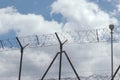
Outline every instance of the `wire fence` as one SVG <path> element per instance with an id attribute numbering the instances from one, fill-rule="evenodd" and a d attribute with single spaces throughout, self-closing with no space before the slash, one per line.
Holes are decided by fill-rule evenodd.
<path id="1" fill-rule="evenodd" d="M 87 77 L 81 76 L 80 75 L 81 80 L 111 80 L 111 78 L 108 74 L 104 75 L 98 75 L 94 74 L 96 75 L 91 75 Z M 65 78 L 61 78 L 61 80 L 79 80 L 77 78 L 71 77 L 67 77 Z M 113 79 L 116 80 L 120 80 L 120 74 L 119 74 Z M 56 78 L 51 78 L 49 79 L 43 79 L 46 80 L 59 80 Z"/>
<path id="2" fill-rule="evenodd" d="M 91 30 L 83 30 L 75 31 L 71 31 L 61 32 L 63 33 L 58 32 L 58 34 L 61 40 L 66 40 L 67 38 L 68 42 L 67 42 L 68 44 L 77 43 L 75 44 L 82 43 L 91 43 L 106 42 L 110 42 L 110 31 L 107 29 L 95 29 Z M 38 47 L 42 47 L 53 46 L 58 45 L 58 42 L 56 37 L 55 34 L 40 34 L 42 35 L 38 35 L 22 36 L 18 37 L 20 41 L 23 46 L 29 43 L 29 47 L 28 45 L 29 48 Z M 16 39 L 16 37 L 12 38 L 6 39 L 3 40 L 0 40 L 0 50 L 16 49 L 20 48 L 19 47 L 19 45 Z M 120 34 L 116 32 L 114 34 L 114 42 L 119 42 L 120 40 Z"/>

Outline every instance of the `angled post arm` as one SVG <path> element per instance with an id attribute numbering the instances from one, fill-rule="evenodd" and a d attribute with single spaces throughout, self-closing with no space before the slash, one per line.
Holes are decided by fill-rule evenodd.
<path id="1" fill-rule="evenodd" d="M 30 44 L 29 43 L 23 47 L 18 37 L 16 37 L 16 39 L 20 47 L 21 57 L 20 56 L 20 60 L 19 73 L 18 80 L 21 80 L 21 76 L 22 64 L 23 56 L 23 52 L 25 48 L 26 47 Z"/>

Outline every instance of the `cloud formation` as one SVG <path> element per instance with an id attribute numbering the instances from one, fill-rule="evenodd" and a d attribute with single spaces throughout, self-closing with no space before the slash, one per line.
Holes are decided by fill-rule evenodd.
<path id="1" fill-rule="evenodd" d="M 64 30 L 78 30 L 85 29 L 102 28 L 106 28 L 111 23 L 118 25 L 118 22 L 116 18 L 111 16 L 107 13 L 99 8 L 97 4 L 90 2 L 86 0 L 57 0 L 50 6 L 52 7 L 51 14 L 56 14 L 60 13 L 66 20 L 66 22 L 65 23 L 54 21 L 55 20 L 49 21 L 45 20 L 43 16 L 29 13 L 30 14 L 22 14 L 17 11 L 18 10 L 13 7 L 0 8 L 0 34 L 2 34 L 6 33 L 11 30 L 15 31 L 17 36 L 26 35 L 40 34 L 47 33 L 61 32 Z M 93 43 L 90 43 L 86 44 L 73 45 L 65 46 L 65 49 L 70 57 L 74 65 L 80 76 L 94 74 L 97 70 L 101 70 L 101 74 L 103 70 L 106 70 L 106 73 L 109 73 L 110 66 L 107 64 L 110 64 L 110 44 L 106 43 L 99 44 Z M 22 76 L 23 80 L 27 80 L 27 79 L 31 80 L 35 80 L 37 77 L 37 79 L 41 77 L 52 59 L 58 50 L 59 49 L 58 45 L 53 47 L 41 48 L 33 49 L 29 49 L 25 50 L 23 67 Z M 16 51 L 10 51 L 6 52 L 2 52 L 0 55 L 1 56 L 0 61 L 1 66 L 0 67 L 1 72 L 0 73 L 0 78 L 3 80 L 14 80 L 18 79 L 16 78 L 18 73 L 20 52 Z M 64 76 L 73 76 L 74 73 L 71 74 L 72 71 L 65 57 L 63 57 L 63 71 Z M 58 58 L 49 74 L 51 78 L 52 77 L 57 77 L 59 61 L 58 63 Z M 119 61 L 119 57 L 116 55 L 119 55 L 119 45 L 116 44 L 115 47 L 116 49 L 114 59 L 115 57 L 116 65 L 118 65 Z"/>
<path id="2" fill-rule="evenodd" d="M 63 15 L 67 20 L 67 22 L 64 27 L 64 28 L 71 29 L 71 28 L 74 29 L 78 29 L 76 30 L 83 28 L 91 29 L 92 27 L 92 29 L 95 28 L 107 28 L 108 24 L 112 23 L 117 24 L 118 24 L 117 19 L 113 17 L 112 17 L 107 13 L 106 12 L 101 10 L 98 6 L 97 4 L 90 2 L 89 2 L 86 0 L 73 0 L 75 1 L 69 0 L 71 1 L 67 0 L 58 0 L 54 2 L 51 7 L 52 7 L 52 13 L 59 13 Z"/>
<path id="3" fill-rule="evenodd" d="M 48 33 L 52 33 L 57 31 L 57 32 L 61 31 L 61 26 L 62 24 L 57 23 L 59 22 L 53 21 L 55 20 L 49 21 L 45 20 L 43 16 L 39 15 L 31 14 L 22 14 L 17 11 L 18 10 L 13 7 L 7 7 L 5 8 L 0 9 L 0 16 L 1 14 L 0 19 L 0 28 L 1 28 L 0 30 L 1 34 L 4 33 L 8 32 L 9 30 L 13 30 L 15 31 L 17 35 L 29 35 L 33 34 Z"/>

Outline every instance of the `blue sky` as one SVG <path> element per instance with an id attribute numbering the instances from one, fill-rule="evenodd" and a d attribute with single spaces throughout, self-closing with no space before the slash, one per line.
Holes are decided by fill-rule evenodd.
<path id="1" fill-rule="evenodd" d="M 52 34 L 56 32 L 61 32 L 64 36 L 66 31 L 76 31 L 76 30 L 80 31 L 88 29 L 92 30 L 95 29 L 100 29 L 104 28 L 108 29 L 109 24 L 115 24 L 116 29 L 115 30 L 115 38 L 119 39 L 120 35 L 119 37 L 118 35 L 120 31 L 119 25 L 120 27 L 119 19 L 120 21 L 120 1 L 118 0 L 0 0 L 0 38 L 1 40 L 18 36 L 38 35 L 43 34 Z M 108 43 L 89 43 L 85 44 L 79 44 L 73 45 L 73 44 L 66 46 L 65 45 L 65 49 L 69 54 L 78 72 L 81 76 L 85 76 L 93 74 L 96 74 L 97 71 L 104 74 L 110 74 L 110 60 L 109 62 L 110 54 L 110 44 Z M 39 79 L 45 70 L 46 70 L 47 66 L 50 62 L 57 51 L 59 47 L 58 46 L 48 47 L 50 46 L 46 47 L 34 48 L 29 48 L 25 50 L 24 62 L 23 73 L 22 78 L 23 76 L 23 80 L 32 80 Z M 17 78 L 18 71 L 19 65 L 19 50 L 11 50 L 5 51 L 3 50 L 0 55 L 0 66 L 0 70 L 2 70 L 0 73 L 0 80 L 16 80 Z M 115 68 L 119 65 L 120 61 L 120 53 L 119 44 L 116 43 L 114 46 L 115 51 L 114 49 L 115 54 L 114 56 L 115 64 Z M 75 77 L 71 74 L 67 74 L 67 72 L 71 72 L 68 67 L 68 65 L 65 60 L 65 63 L 63 63 L 63 77 L 70 76 Z M 50 71 L 51 75 L 47 77 L 56 77 L 57 75 L 58 68 L 57 63 L 59 61 L 56 61 L 57 64 L 53 66 L 55 67 Z M 47 43 L 48 41 L 51 43 L 55 43 L 54 39 L 49 38 L 50 40 L 46 39 L 45 35 L 42 40 L 40 36 L 39 35 L 40 40 Z M 79 34 L 82 39 L 79 40 L 85 41 L 89 37 L 85 36 L 84 38 L 84 32 L 79 32 Z M 66 37 L 70 39 L 71 41 L 75 39 L 72 36 L 74 32 L 70 34 L 68 33 Z M 103 35 L 102 30 L 98 33 L 100 37 L 101 38 L 107 35 Z M 88 33 L 88 36 L 92 36 L 93 35 Z M 105 73 L 103 72 L 101 71 L 105 71 Z M 109 34 L 109 32 L 106 33 Z M 27 38 L 26 41 L 27 43 Z M 88 65 L 90 66 L 85 66 Z"/>
<path id="2" fill-rule="evenodd" d="M 43 16 L 46 17 L 46 18 L 50 16 L 47 15 L 49 15 L 51 8 L 50 10 L 50 6 L 54 0 L 43 0 L 45 1 L 41 0 L 25 0 L 27 1 L 21 0 L 1 0 L 0 3 L 1 3 L 0 7 L 3 8 L 8 6 L 12 6 L 16 8 L 18 11 L 19 12 L 25 14 L 32 13 L 45 15 Z"/>
<path id="3" fill-rule="evenodd" d="M 100 7 L 102 9 L 109 12 L 114 10 L 115 8 L 115 7 L 114 3 L 109 2 L 106 0 L 102 1 L 104 0 L 99 0 L 98 2 L 95 0 L 90 0 L 98 4 Z"/>
<path id="4" fill-rule="evenodd" d="M 0 4 L 0 8 L 4 8 L 10 6 L 11 6 L 15 7 L 18 11 L 19 12 L 25 14 L 32 13 L 36 14 L 40 14 L 44 16 L 45 19 L 50 20 L 51 20 L 50 14 L 51 10 L 51 4 L 56 0 L 28 0 L 30 1 L 26 0 L 27 1 L 21 0 L 0 0 L 1 6 Z M 115 5 L 114 1 L 108 2 L 110 1 L 104 0 L 88 0 L 88 1 L 96 3 L 102 10 L 109 12 L 112 12 L 115 8 L 116 10 L 116 6 L 117 2 Z"/>
<path id="5" fill-rule="evenodd" d="M 42 15 L 44 18 L 44 19 L 49 21 L 53 19 L 59 22 L 63 21 L 62 20 L 62 15 L 60 14 L 51 14 L 53 15 L 50 14 L 51 10 L 51 4 L 56 0 L 24 0 L 26 1 L 22 0 L 0 0 L 0 5 L 1 3 L 0 8 L 11 7 L 15 7 L 13 8 L 17 9 L 18 12 L 22 14 L 29 14 L 29 13 L 38 15 Z M 1 35 L 0 38 L 2 39 L 6 39 L 8 37 L 12 37 L 16 36 L 14 30 L 10 30 L 10 31 L 6 33 Z"/>
<path id="6" fill-rule="evenodd" d="M 60 23 L 60 22 L 64 22 L 63 23 L 67 21 L 62 19 L 65 19 L 61 13 L 54 13 L 51 15 L 52 8 L 51 6 L 54 1 L 57 1 L 55 0 L 28 0 L 30 1 L 26 0 L 25 1 L 23 0 L 0 0 L 0 8 L 13 7 L 20 13 L 23 14 L 32 14 L 41 15 L 43 16 L 45 20 L 49 21 L 54 20 Z M 110 13 L 117 9 L 116 6 L 118 3 L 116 3 L 120 1 L 116 1 L 102 0 L 88 0 L 86 1 L 92 2 L 98 5 L 99 8 L 104 11 L 108 13 Z M 14 35 L 15 31 L 14 33 L 14 30 L 10 30 L 9 32 L 1 35 L 3 38 L 4 40 L 4 37 L 9 37 L 10 33 L 12 35 Z M 113 16 L 119 20 L 119 14 L 117 14 L 115 15 Z M 2 36 L 3 35 L 5 36 Z"/>
<path id="7" fill-rule="evenodd" d="M 59 21 L 61 20 L 59 19 L 63 16 L 59 14 L 60 15 L 56 14 L 52 15 L 54 16 L 50 16 L 51 8 L 51 4 L 56 0 L 28 0 L 30 1 L 26 0 L 27 1 L 21 0 L 0 0 L 1 6 L 0 4 L 0 8 L 4 8 L 5 7 L 11 6 L 15 7 L 18 11 L 19 12 L 23 14 L 27 14 L 32 13 L 44 16 L 45 19 L 48 20 L 55 19 Z"/>

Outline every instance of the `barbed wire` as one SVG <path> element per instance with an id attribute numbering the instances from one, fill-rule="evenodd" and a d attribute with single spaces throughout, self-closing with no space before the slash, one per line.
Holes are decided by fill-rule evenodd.
<path id="1" fill-rule="evenodd" d="M 73 43 L 77 43 L 75 44 L 82 43 L 91 43 L 106 42 L 110 42 L 110 31 L 108 29 L 104 28 L 103 29 L 99 29 L 85 30 L 70 31 L 62 32 L 63 33 L 58 32 L 58 34 L 60 38 L 62 41 L 68 39 L 68 42 L 66 42 L 70 44 Z M 56 37 L 55 34 L 43 34 L 41 35 L 36 35 L 24 36 L 18 37 L 20 41 L 23 46 L 29 43 L 29 47 L 28 45 L 29 48 L 38 47 L 42 47 L 53 46 L 58 45 L 58 42 Z M 0 40 L 0 50 L 16 49 L 19 49 L 19 45 L 16 39 L 16 37 L 12 38 L 6 39 L 3 40 Z M 120 40 L 120 35 L 119 33 L 115 33 L 114 31 L 114 42 L 119 42 Z"/>
<path id="2" fill-rule="evenodd" d="M 81 78 L 81 80 L 111 80 L 111 76 L 108 75 L 110 74 L 103 74 L 105 75 L 98 74 L 94 74 L 86 77 L 84 76 L 80 76 Z M 61 80 L 77 80 L 77 78 L 73 77 L 63 77 L 65 78 L 61 78 Z M 116 76 L 114 80 L 119 80 L 120 78 L 120 74 L 118 74 L 117 77 Z M 46 80 L 59 80 L 56 78 L 50 78 L 48 79 L 43 79 Z"/>

